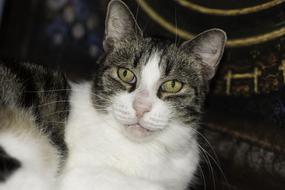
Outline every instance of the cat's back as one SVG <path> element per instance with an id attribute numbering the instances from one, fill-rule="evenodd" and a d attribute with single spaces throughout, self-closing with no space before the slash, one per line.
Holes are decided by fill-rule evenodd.
<path id="1" fill-rule="evenodd" d="M 33 118 L 38 128 L 48 134 L 54 144 L 60 147 L 58 148 L 64 149 L 63 137 L 65 121 L 69 113 L 69 106 L 68 99 L 70 92 L 70 88 L 64 76 L 64 74 L 57 69 L 53 69 L 30 63 L 18 62 L 6 62 L 0 61 L 0 109 L 4 110 L 7 109 L 11 109 L 20 113 L 25 112 L 29 113 Z"/>
<path id="2" fill-rule="evenodd" d="M 16 104 L 23 107 L 30 107 L 34 105 L 42 103 L 43 100 L 52 94 L 59 94 L 60 90 L 63 92 L 68 89 L 66 81 L 62 73 L 57 70 L 53 70 L 43 66 L 29 63 L 24 63 L 6 62 L 0 61 L 0 87 L 1 85 L 0 94 L 0 102 L 5 105 L 12 105 Z"/>
<path id="3" fill-rule="evenodd" d="M 49 188 L 52 184 L 60 161 L 59 157 L 60 153 L 65 147 L 63 140 L 64 121 L 68 113 L 68 103 L 67 99 L 69 93 L 68 86 L 63 76 L 60 72 L 46 68 L 42 66 L 26 63 L 0 62 L 0 158 L 0 189 L 12 190 L 20 186 L 25 190 L 25 185 L 31 184 L 35 184 L 35 189 L 44 189 Z M 32 179 L 37 181 L 28 181 Z M 41 173 L 45 170 L 45 174 Z"/>
<path id="4" fill-rule="evenodd" d="M 5 105 L 12 105 L 18 103 L 19 103 L 20 99 L 19 95 L 23 89 L 23 87 L 17 76 L 17 74 L 16 67 L 14 63 L 10 64 L 8 64 L 4 62 L 0 62 L 0 87 L 1 85 L 0 92 L 0 103 L 2 108 Z"/>

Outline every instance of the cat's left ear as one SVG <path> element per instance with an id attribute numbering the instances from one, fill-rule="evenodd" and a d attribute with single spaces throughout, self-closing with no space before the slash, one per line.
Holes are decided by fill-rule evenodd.
<path id="1" fill-rule="evenodd" d="M 202 71 L 205 79 L 207 80 L 211 80 L 214 76 L 218 65 L 220 61 L 224 51 L 225 43 L 227 38 L 226 34 L 223 30 L 219 29 L 212 29 L 199 34 L 198 36 L 191 40 L 185 42 L 179 47 L 184 51 L 185 51 L 189 54 L 191 54 L 201 59 L 203 67 L 202 66 L 203 71 Z"/>
<path id="2" fill-rule="evenodd" d="M 107 14 L 105 22 L 105 38 L 103 44 L 105 52 L 106 51 L 115 46 L 121 41 L 131 38 L 140 37 L 142 37 L 142 31 L 139 27 L 133 15 L 125 3 L 120 0 L 111 0 L 108 6 Z"/>

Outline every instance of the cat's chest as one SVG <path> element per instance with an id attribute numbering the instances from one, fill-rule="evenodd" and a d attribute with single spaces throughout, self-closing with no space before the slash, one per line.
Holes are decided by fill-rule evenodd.
<path id="1" fill-rule="evenodd" d="M 124 150 L 126 151 L 118 150 L 110 150 L 110 152 L 105 152 L 105 159 L 97 160 L 102 162 L 101 163 L 118 169 L 129 175 L 135 175 L 143 177 L 147 177 L 152 176 L 153 179 L 155 176 L 162 175 L 162 173 L 168 173 L 168 169 L 170 171 L 174 169 L 173 166 L 171 159 L 167 159 L 166 155 L 161 155 L 160 156 L 158 152 L 137 149 L 132 149 L 128 150 Z"/>
<path id="2" fill-rule="evenodd" d="M 144 175 L 149 176 L 161 174 L 161 172 L 168 172 L 165 170 L 173 170 L 173 164 L 171 156 L 167 151 L 163 145 L 156 143 L 134 143 L 129 140 L 121 134 L 113 134 L 118 131 L 109 131 L 109 132 L 98 134 L 94 143 L 90 148 L 90 152 L 88 152 L 94 156 L 94 161 L 100 165 L 104 165 L 114 167 L 129 174 L 134 175 Z"/>
<path id="3" fill-rule="evenodd" d="M 74 145 L 74 150 L 71 150 L 70 161 L 69 163 L 75 164 L 84 162 L 88 165 L 99 166 L 103 166 L 115 168 L 129 175 L 132 175 L 144 177 L 145 176 L 155 178 L 156 176 L 160 178 L 165 174 L 168 174 L 174 171 L 176 167 L 171 156 L 166 147 L 158 142 L 140 143 L 136 143 L 131 141 L 120 132 L 120 129 L 115 129 L 109 126 L 112 124 L 110 120 L 109 122 L 97 122 L 95 126 L 89 128 L 87 127 L 83 129 L 75 131 L 77 139 L 70 139 L 70 141 L 77 142 Z M 71 155 L 73 151 L 75 155 Z"/>

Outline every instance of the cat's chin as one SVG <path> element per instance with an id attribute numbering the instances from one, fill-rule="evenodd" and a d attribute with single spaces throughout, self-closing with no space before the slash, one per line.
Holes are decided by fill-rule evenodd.
<path id="1" fill-rule="evenodd" d="M 156 132 L 151 130 L 150 130 L 137 123 L 136 124 L 128 125 L 125 126 L 125 130 L 127 134 L 127 136 L 134 140 L 139 140 L 139 141 L 146 138 L 151 136 L 151 135 Z"/>

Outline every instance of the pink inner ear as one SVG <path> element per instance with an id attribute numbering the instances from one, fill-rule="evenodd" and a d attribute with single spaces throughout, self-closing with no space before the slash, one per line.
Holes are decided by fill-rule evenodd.
<path id="1" fill-rule="evenodd" d="M 143 117 L 143 116 L 146 112 L 150 112 L 152 107 L 152 101 L 150 99 L 149 92 L 147 90 L 143 90 L 139 92 L 138 92 L 135 97 L 133 104 L 133 108 L 134 108 L 136 112 L 136 116 L 139 118 Z"/>

